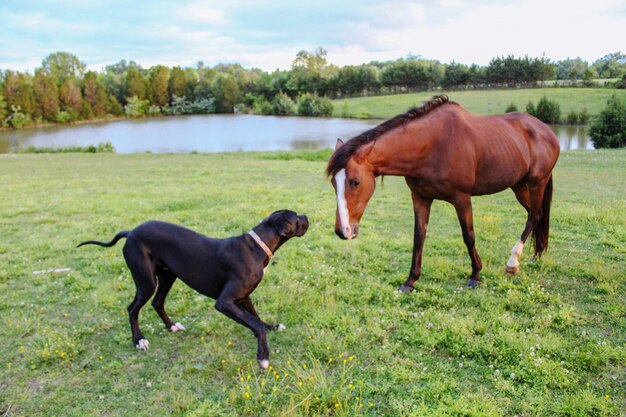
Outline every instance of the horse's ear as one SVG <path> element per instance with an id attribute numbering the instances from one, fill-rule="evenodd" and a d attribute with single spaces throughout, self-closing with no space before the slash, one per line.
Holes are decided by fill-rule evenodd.
<path id="1" fill-rule="evenodd" d="M 344 146 L 344 142 L 340 139 L 338 138 L 336 142 L 335 150 L 339 149 L 343 144 Z"/>

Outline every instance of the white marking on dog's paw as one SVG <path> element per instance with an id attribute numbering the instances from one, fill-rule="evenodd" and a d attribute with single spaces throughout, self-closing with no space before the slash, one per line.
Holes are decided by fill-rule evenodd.
<path id="1" fill-rule="evenodd" d="M 260 367 L 264 370 L 267 370 L 269 367 L 269 360 L 261 360 L 263 361 L 259 361 L 259 363 Z"/>
<path id="2" fill-rule="evenodd" d="M 282 324 L 278 324 L 277 330 L 279 331 L 283 331 L 286 330 L 286 326 Z"/>
<path id="3" fill-rule="evenodd" d="M 136 347 L 137 349 L 144 350 L 144 351 L 149 349 L 149 344 L 148 340 L 144 339 L 140 339 L 137 344 Z"/>
<path id="4" fill-rule="evenodd" d="M 182 323 L 177 322 L 170 327 L 170 331 L 174 333 L 179 331 L 183 331 L 187 329 L 181 324 Z"/>

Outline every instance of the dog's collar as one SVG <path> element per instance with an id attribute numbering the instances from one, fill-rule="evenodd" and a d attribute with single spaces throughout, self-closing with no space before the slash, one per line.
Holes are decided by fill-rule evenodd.
<path id="1" fill-rule="evenodd" d="M 273 256 L 273 254 L 269 247 L 265 244 L 261 238 L 252 230 L 248 233 L 263 250 L 269 258 L 271 260 Z"/>

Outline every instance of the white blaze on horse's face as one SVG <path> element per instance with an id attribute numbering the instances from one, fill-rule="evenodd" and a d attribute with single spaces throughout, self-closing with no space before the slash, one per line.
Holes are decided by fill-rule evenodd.
<path id="1" fill-rule="evenodd" d="M 351 240 L 357 237 L 359 230 L 359 223 L 367 204 L 373 193 L 375 188 L 375 176 L 361 166 L 357 165 L 341 169 L 333 176 L 333 181 L 337 194 L 337 212 L 335 228 L 337 235 L 343 239 Z"/>
<path id="2" fill-rule="evenodd" d="M 345 194 L 346 188 L 346 175 L 345 168 L 338 171 L 335 176 L 335 181 L 337 196 L 337 209 L 342 232 L 344 237 L 349 240 L 353 238 L 352 231 L 350 225 L 350 217 Z"/>

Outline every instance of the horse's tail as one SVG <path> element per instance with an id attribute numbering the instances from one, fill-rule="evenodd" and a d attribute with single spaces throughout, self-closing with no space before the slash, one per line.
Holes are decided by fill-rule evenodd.
<path id="1" fill-rule="evenodd" d="M 542 214 L 533 231 L 533 239 L 536 259 L 540 257 L 543 251 L 547 250 L 549 238 L 549 226 L 550 212 L 553 190 L 553 177 L 551 175 L 545 187 L 542 203 Z"/>
<path id="2" fill-rule="evenodd" d="M 111 247 L 115 245 L 120 239 L 125 238 L 130 234 L 130 231 L 119 231 L 113 238 L 110 242 L 106 242 L 94 241 L 92 240 L 83 242 L 76 246 L 79 247 L 89 244 L 93 244 L 105 247 Z"/>

